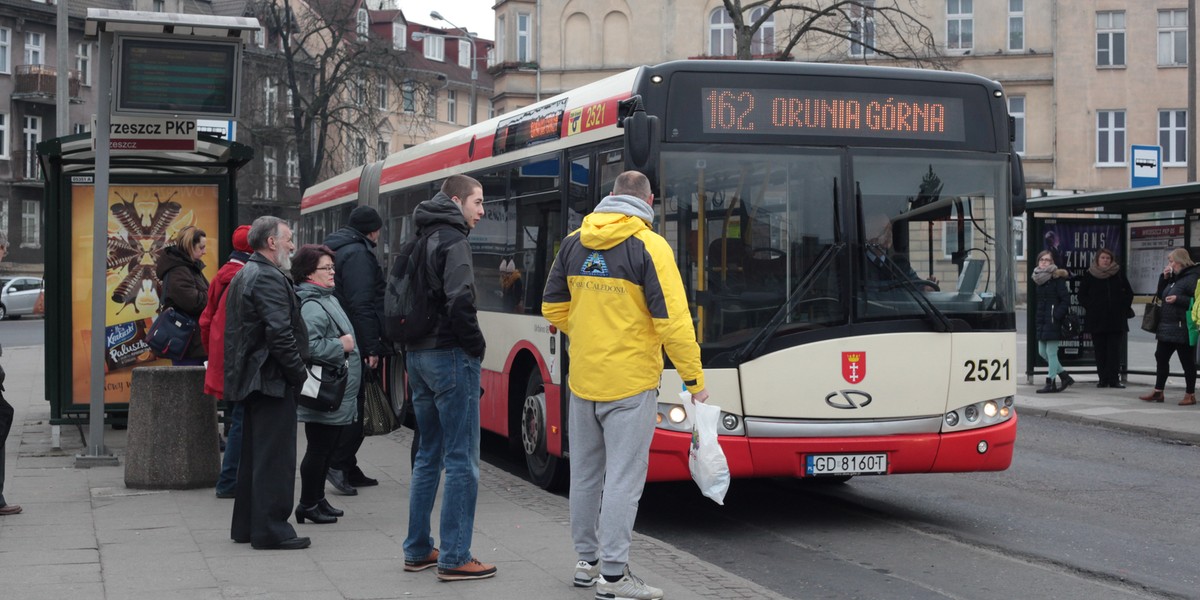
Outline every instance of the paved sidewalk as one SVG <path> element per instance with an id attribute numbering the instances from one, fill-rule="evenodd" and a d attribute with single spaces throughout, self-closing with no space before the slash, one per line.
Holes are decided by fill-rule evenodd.
<path id="1" fill-rule="evenodd" d="M 43 399 L 44 366 L 41 348 L 5 348 L 2 360 L 8 374 L 6 398 L 17 408 L 14 429 L 7 442 L 6 499 L 25 508 L 22 514 L 0 518 L 0 598 L 18 600 L 126 600 L 266 598 L 313 599 L 435 598 L 503 600 L 591 599 L 595 591 L 571 586 L 575 557 L 570 538 L 567 500 L 483 462 L 472 552 L 481 560 L 498 565 L 497 577 L 479 581 L 439 583 L 434 572 L 404 573 L 402 545 L 407 524 L 409 429 L 367 439 L 359 455 L 368 473 L 381 479 L 381 486 L 361 490 L 357 497 L 327 496 L 333 504 L 347 513 L 334 525 L 296 525 L 299 535 L 312 537 L 312 547 L 299 551 L 258 551 L 229 540 L 232 500 L 216 499 L 212 489 L 152 491 L 125 488 L 123 466 L 76 469 L 74 455 L 86 449 L 78 426 L 62 427 L 62 449 L 50 448 L 49 405 Z M 635 533 L 630 568 L 649 583 L 664 589 L 669 599 L 784 598 L 657 539 Z M 124 450 L 125 432 L 106 429 L 106 447 L 120 458 Z"/>

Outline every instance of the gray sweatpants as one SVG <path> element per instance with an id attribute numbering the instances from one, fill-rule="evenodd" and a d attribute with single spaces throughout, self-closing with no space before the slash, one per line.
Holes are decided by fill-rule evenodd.
<path id="1" fill-rule="evenodd" d="M 633 528 L 647 473 L 649 449 L 655 426 L 657 390 L 650 390 L 624 399 L 608 402 L 595 402 L 570 395 L 570 509 L 572 536 L 579 559 L 590 561 L 600 558 L 602 575 L 621 576 L 628 561 Z"/>

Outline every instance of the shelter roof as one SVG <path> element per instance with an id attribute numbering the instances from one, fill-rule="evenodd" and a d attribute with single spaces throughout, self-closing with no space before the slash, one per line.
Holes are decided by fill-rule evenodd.
<path id="1" fill-rule="evenodd" d="M 1029 199 L 1025 210 L 1030 213 L 1067 212 L 1101 212 L 1113 214 L 1132 214 L 1190 209 L 1196 207 L 1200 207 L 1200 183 L 1188 183 L 1184 184 L 1157 186 L 1063 196 L 1050 196 Z"/>
<path id="2" fill-rule="evenodd" d="M 110 172 L 115 173 L 174 174 L 223 174 L 230 170 L 236 170 L 253 159 L 253 149 L 245 145 L 201 132 L 194 152 L 172 151 L 150 151 L 135 153 L 118 153 L 110 155 Z M 38 144 L 37 149 L 44 173 L 54 173 L 49 162 L 61 163 L 61 174 L 89 174 L 95 172 L 95 156 L 90 132 L 46 140 Z"/>

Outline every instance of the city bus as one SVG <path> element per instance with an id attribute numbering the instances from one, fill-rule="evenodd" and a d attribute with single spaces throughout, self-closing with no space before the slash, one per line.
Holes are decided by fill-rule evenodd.
<path id="1" fill-rule="evenodd" d="M 355 168 L 306 190 L 302 202 L 301 242 L 315 242 L 342 225 L 356 204 L 377 206 L 385 220 L 381 258 L 414 233 L 411 213 L 451 174 L 468 174 L 483 183 L 486 215 L 471 233 L 480 323 L 489 347 L 482 365 L 481 425 L 524 453 L 531 480 L 547 489 L 562 485 L 568 462 L 568 340 L 540 315 L 544 283 L 563 237 L 577 228 L 625 169 L 638 169 L 650 177 L 655 195 L 653 228 L 670 242 L 686 288 L 711 400 L 722 411 L 720 439 L 733 478 L 793 477 L 845 481 L 853 476 L 1005 470 L 1011 462 L 1017 426 L 1014 243 L 1011 217 L 1024 211 L 1024 185 L 1003 90 L 997 82 L 969 74 L 899 68 L 777 62 L 696 60 L 635 68 Z M 680 378 L 668 361 L 661 382 L 648 481 L 686 480 L 691 437 Z"/>

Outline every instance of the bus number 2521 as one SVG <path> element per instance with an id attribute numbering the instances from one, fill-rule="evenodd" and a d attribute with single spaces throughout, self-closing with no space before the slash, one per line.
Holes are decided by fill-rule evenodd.
<path id="1" fill-rule="evenodd" d="M 978 361 L 972 360 L 968 360 L 963 363 L 966 370 L 964 381 L 969 382 L 976 381 L 980 382 L 987 381 L 998 381 L 1010 379 L 1010 361 L 1007 359 L 1002 362 L 998 359 L 983 359 Z"/>

